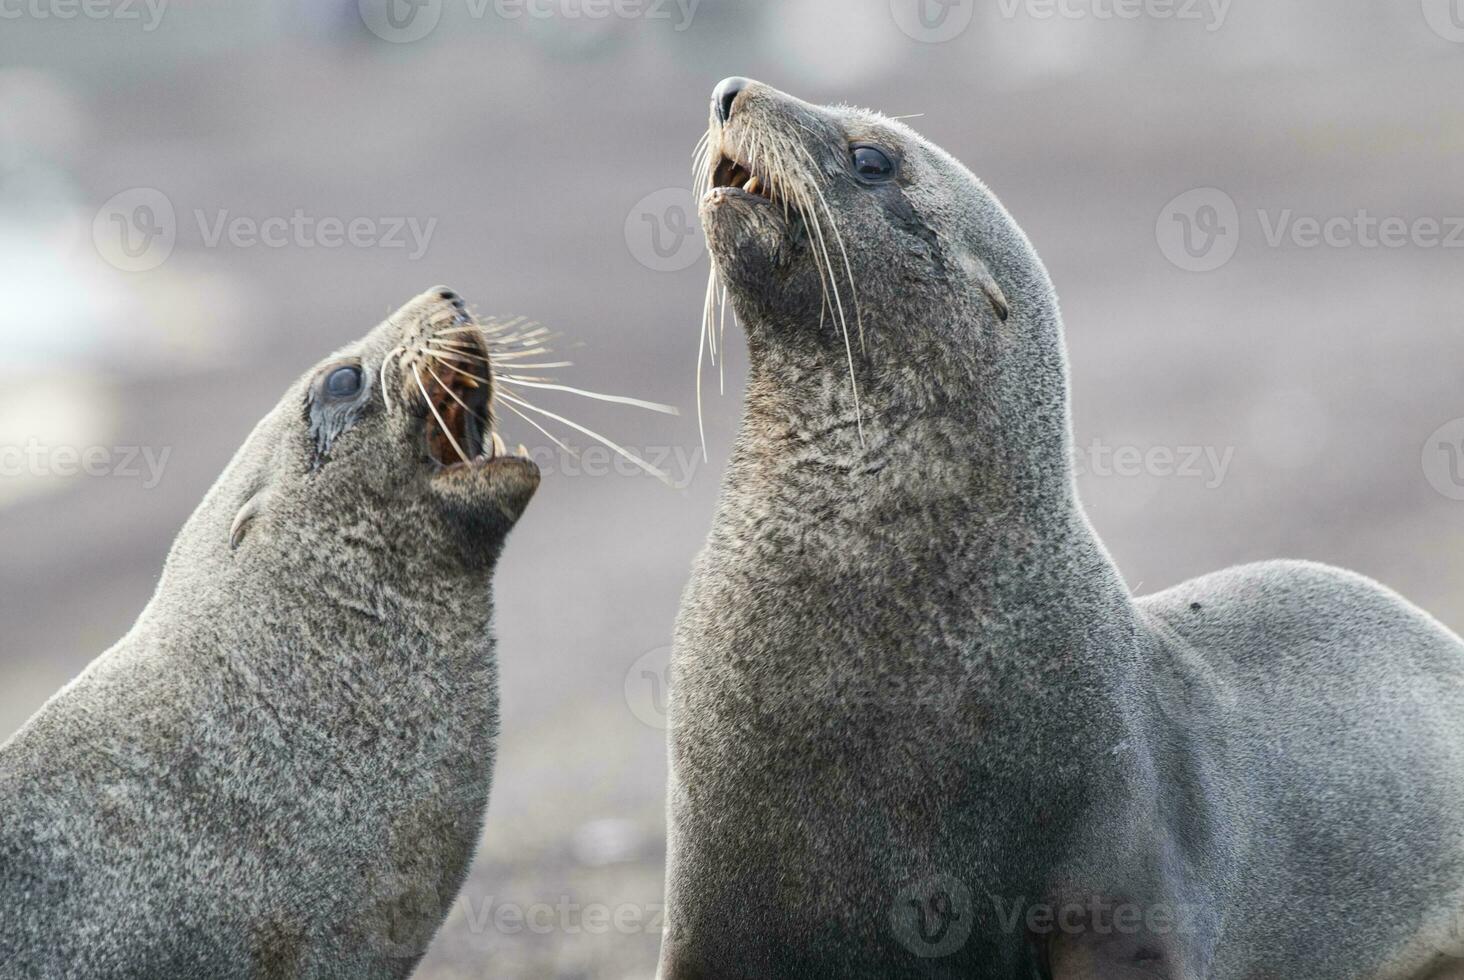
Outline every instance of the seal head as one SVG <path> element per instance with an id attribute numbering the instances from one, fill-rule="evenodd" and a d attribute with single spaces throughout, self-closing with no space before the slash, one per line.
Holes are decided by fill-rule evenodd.
<path id="1" fill-rule="evenodd" d="M 747 335 L 756 379 L 770 382 L 756 397 L 791 391 L 827 393 L 856 436 L 883 411 L 907 412 L 1002 402 L 1015 418 L 1036 411 L 1060 426 L 1065 420 L 1063 356 L 1052 287 L 1026 238 L 988 189 L 960 163 L 901 123 L 868 111 L 845 107 L 817 107 L 754 81 L 739 80 L 737 86 L 719 88 L 698 168 L 705 183 L 700 212 L 714 260 L 712 297 L 726 293 Z M 1020 381 L 1002 376 L 1020 361 Z"/>
<path id="2" fill-rule="evenodd" d="M 454 291 L 439 286 L 414 299 L 364 338 L 327 357 L 299 379 L 275 411 L 263 421 L 211 497 L 239 503 L 221 538 L 229 543 L 232 561 L 243 560 L 283 536 L 286 550 L 293 551 L 300 528 L 316 533 L 345 531 L 375 513 L 410 522 L 417 549 L 437 555 L 434 564 L 450 569 L 455 563 L 478 571 L 492 559 L 539 486 L 539 469 L 524 455 L 509 455 L 494 429 L 494 375 L 490 353 L 491 338 Z"/>

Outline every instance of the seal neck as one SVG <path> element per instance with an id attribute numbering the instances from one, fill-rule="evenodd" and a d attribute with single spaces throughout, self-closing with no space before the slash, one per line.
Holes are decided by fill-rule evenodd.
<path id="1" fill-rule="evenodd" d="M 794 580 L 855 576 L 871 602 L 909 606 L 914 616 L 923 592 L 949 594 L 954 582 L 975 593 L 970 608 L 999 635 L 1008 624 L 1025 623 L 1022 639 L 1012 641 L 1024 658 L 1049 645 L 1079 658 L 1073 644 L 1091 648 L 1095 661 L 1126 647 L 1109 634 L 1100 648 L 1081 639 L 1095 621 L 1120 634 L 1136 629 L 1138 615 L 1130 592 L 1088 520 L 1076 492 L 1065 356 L 1056 312 L 1045 322 L 1026 325 L 1029 336 L 996 351 L 980 366 L 933 367 L 917 378 L 861 363 L 860 413 L 856 414 L 847 371 L 809 368 L 753 350 L 744 423 L 729 468 L 711 548 L 744 551 L 748 541 L 779 545 L 787 564 L 772 574 Z M 959 380 L 945 372 L 967 371 Z"/>
<path id="2" fill-rule="evenodd" d="M 943 500 L 975 517 L 1009 515 L 1035 523 L 1061 524 L 1082 513 L 1076 494 L 1066 368 L 1060 347 L 1035 369 L 1032 351 L 1009 352 L 979 366 L 943 364 L 913 370 L 856 359 L 857 395 L 845 365 L 809 367 L 812 358 L 781 358 L 759 351 L 754 341 L 743 421 L 730 471 L 729 491 L 757 494 L 776 486 L 794 485 L 837 510 L 857 512 L 868 507 L 902 507 Z"/>

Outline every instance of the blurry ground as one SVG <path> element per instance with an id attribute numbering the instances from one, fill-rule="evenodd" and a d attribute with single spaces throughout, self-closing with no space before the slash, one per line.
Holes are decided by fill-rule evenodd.
<path id="1" fill-rule="evenodd" d="M 1177 21 L 1040 20 L 985 13 L 949 44 L 918 44 L 897 27 L 888 2 L 703 3 L 688 31 L 669 21 L 502 21 L 447 3 L 437 30 L 417 43 L 388 43 L 364 30 L 354 4 L 245 9 L 179 0 L 152 32 L 124 23 L 18 19 L 0 25 L 0 443 L 167 449 L 162 477 L 0 478 L 0 739 L 125 630 L 150 593 L 170 538 L 259 416 L 297 373 L 431 283 L 448 282 L 488 312 L 532 314 L 577 343 L 572 382 L 683 405 L 679 420 L 544 400 L 636 446 L 693 456 L 696 322 L 707 270 L 694 250 L 657 260 L 640 201 L 665 188 L 684 188 L 711 87 L 725 74 L 750 74 L 813 100 L 848 100 L 903 115 L 986 178 L 1031 234 L 1062 290 L 1072 352 L 1079 445 L 1092 446 L 1083 488 L 1093 517 L 1130 581 L 1145 593 L 1224 565 L 1272 556 L 1308 557 L 1353 567 L 1401 589 L 1456 628 L 1464 627 L 1464 505 L 1446 495 L 1454 479 L 1432 433 L 1464 413 L 1464 252 L 1457 248 L 1270 247 L 1258 216 L 1463 216 L 1464 48 L 1433 31 L 1417 2 L 1234 2 L 1221 29 Z M 489 823 L 471 881 L 420 975 L 429 978 L 648 978 L 654 963 L 661 888 L 664 754 L 655 680 L 689 562 L 704 533 L 739 410 L 737 358 L 724 396 L 707 399 L 711 465 L 677 469 L 687 488 L 672 492 L 643 477 L 551 473 L 498 573 L 505 731 Z M 289 218 L 297 208 L 317 217 L 436 220 L 427 249 L 209 244 L 194 214 Z M 1240 247 L 1232 261 L 1207 275 L 1179 270 L 1155 242 L 1165 204 L 1193 188 L 1221 188 L 1240 208 Z M 107 200 L 134 187 L 160 191 L 176 212 L 176 248 L 160 267 L 123 273 L 100 259 L 92 222 Z M 1135 476 L 1113 475 L 1110 452 L 1169 448 Z M 1181 466 L 1191 446 L 1227 463 Z"/>

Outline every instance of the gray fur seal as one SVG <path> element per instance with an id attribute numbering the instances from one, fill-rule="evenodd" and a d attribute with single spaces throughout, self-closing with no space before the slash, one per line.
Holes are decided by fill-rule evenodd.
<path id="1" fill-rule="evenodd" d="M 1434 619 L 1371 580 L 1315 564 L 1275 563 L 1232 569 L 1144 599 L 1132 596 L 1085 516 L 1074 488 L 1066 362 L 1057 297 L 1036 252 L 994 196 L 960 163 L 900 123 L 860 109 L 814 107 L 756 82 L 733 78 L 718 88 L 703 159 L 709 186 L 700 206 L 717 276 L 740 320 L 751 353 L 745 415 L 709 538 L 685 593 L 672 661 L 665 980 L 721 978 L 1163 978 L 1171 980 L 1420 980 L 1464 975 L 1458 919 L 1464 909 L 1464 643 Z"/>
<path id="2" fill-rule="evenodd" d="M 481 832 L 492 777 L 498 711 L 490 581 L 506 539 L 540 483 L 534 463 L 505 453 L 493 427 L 492 336 L 451 289 L 437 288 L 413 300 L 370 333 L 305 373 L 261 422 L 183 529 L 171 551 L 155 596 L 128 635 L 55 696 L 0 751 L 0 978 L 397 978 L 409 975 L 454 900 Z"/>

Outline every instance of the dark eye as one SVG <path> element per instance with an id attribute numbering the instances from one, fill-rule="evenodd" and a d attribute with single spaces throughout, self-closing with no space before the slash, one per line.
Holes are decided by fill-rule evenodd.
<path id="1" fill-rule="evenodd" d="M 861 176 L 870 180 L 881 180 L 888 179 L 894 174 L 895 165 L 890 156 L 883 151 L 873 146 L 857 146 L 852 149 L 852 159 L 855 170 Z"/>
<path id="2" fill-rule="evenodd" d="M 324 387 L 325 393 L 333 398 L 350 398 L 356 396 L 361 390 L 363 382 L 363 376 L 360 368 L 355 366 L 349 366 L 336 369 L 327 376 Z"/>

